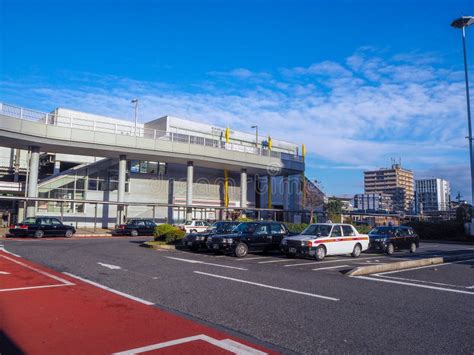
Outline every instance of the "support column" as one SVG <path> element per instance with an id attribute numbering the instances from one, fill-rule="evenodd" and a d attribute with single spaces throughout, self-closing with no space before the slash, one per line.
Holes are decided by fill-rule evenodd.
<path id="1" fill-rule="evenodd" d="M 187 171 L 186 192 L 186 219 L 187 221 L 192 220 L 192 209 L 193 187 L 193 172 L 194 168 L 193 163 L 192 161 L 188 161 L 187 166 Z"/>
<path id="2" fill-rule="evenodd" d="M 61 162 L 59 161 L 55 161 L 54 166 L 53 175 L 56 175 L 60 173 L 60 168 Z"/>
<path id="3" fill-rule="evenodd" d="M 288 175 L 284 175 L 283 178 L 283 208 L 285 212 L 284 213 L 284 221 L 287 221 L 288 223 L 288 215 L 289 215 L 287 211 L 289 210 L 289 182 Z"/>
<path id="4" fill-rule="evenodd" d="M 268 200 L 268 204 L 267 208 L 271 209 L 273 207 L 272 198 L 272 176 L 268 174 L 267 179 L 268 197 L 267 202 Z"/>
<path id="5" fill-rule="evenodd" d="M 242 208 L 246 208 L 247 206 L 247 170 L 245 169 L 241 169 L 240 184 L 240 205 Z"/>
<path id="6" fill-rule="evenodd" d="M 120 155 L 119 160 L 118 184 L 118 189 L 117 193 L 118 197 L 117 202 L 124 202 L 125 193 L 126 175 L 126 155 Z M 117 211 L 116 224 L 121 224 L 123 221 L 123 214 L 124 210 L 123 206 L 121 206 L 117 205 Z"/>
<path id="7" fill-rule="evenodd" d="M 29 171 L 27 191 L 27 197 L 38 197 L 38 192 L 37 188 L 39 167 L 39 153 L 40 149 L 36 146 L 31 146 L 29 150 L 30 152 Z M 36 203 L 30 201 L 27 205 L 26 217 L 34 217 L 36 213 Z"/>

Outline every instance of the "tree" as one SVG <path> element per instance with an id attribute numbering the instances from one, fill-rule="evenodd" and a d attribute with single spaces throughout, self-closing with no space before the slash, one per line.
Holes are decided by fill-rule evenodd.
<path id="1" fill-rule="evenodd" d="M 330 220 L 334 223 L 341 223 L 341 216 L 342 212 L 343 204 L 340 200 L 332 199 L 330 199 L 327 204 L 326 206 L 326 210 L 329 221 Z"/>
<path id="2" fill-rule="evenodd" d="M 313 221 L 314 215 L 314 210 L 318 207 L 324 204 L 324 194 L 317 185 L 319 183 L 315 180 L 314 182 L 304 177 L 303 186 L 303 209 L 310 209 L 310 223 L 314 222 Z"/>
<path id="3" fill-rule="evenodd" d="M 472 205 L 466 203 L 462 203 L 456 210 L 456 220 L 461 223 L 470 222 L 472 217 Z"/>

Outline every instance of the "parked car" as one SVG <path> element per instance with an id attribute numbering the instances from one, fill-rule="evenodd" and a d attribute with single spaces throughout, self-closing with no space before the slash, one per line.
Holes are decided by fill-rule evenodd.
<path id="1" fill-rule="evenodd" d="M 243 222 L 234 228 L 232 234 L 224 235 L 219 234 L 208 237 L 206 245 L 211 250 L 215 252 L 226 252 L 231 253 L 238 257 L 245 257 L 249 251 L 267 251 L 273 249 L 278 249 L 283 238 L 289 234 L 288 230 L 283 223 L 275 222 Z"/>
<path id="2" fill-rule="evenodd" d="M 407 249 L 412 253 L 416 252 L 416 251 L 419 246 L 419 237 L 411 227 L 403 226 L 382 226 L 375 228 L 369 232 L 370 243 L 371 249 L 379 250 L 391 255 L 398 249 Z"/>
<path id="3" fill-rule="evenodd" d="M 119 225 L 112 231 L 112 235 L 135 236 L 144 236 L 153 235 L 155 228 L 158 225 L 152 221 L 154 220 L 148 219 L 135 218 L 129 220 L 124 224 Z"/>
<path id="4" fill-rule="evenodd" d="M 358 257 L 361 253 L 369 248 L 369 239 L 368 235 L 360 234 L 352 225 L 346 224 L 320 223 L 309 225 L 301 234 L 294 236 L 290 236 L 283 239 L 281 245 L 281 251 L 288 257 L 302 256 L 305 257 L 313 257 L 317 260 L 323 260 L 326 255 L 337 255 L 350 254 L 354 257 Z"/>
<path id="5" fill-rule="evenodd" d="M 20 237 L 30 237 L 41 238 L 44 236 L 63 236 L 69 238 L 73 236 L 76 232 L 75 228 L 72 226 L 63 224 L 59 219 L 52 217 L 41 217 L 31 217 L 27 218 L 20 223 L 10 227 L 9 232 L 9 236 Z"/>
<path id="6" fill-rule="evenodd" d="M 202 232 L 206 230 L 210 227 L 210 223 L 200 220 L 194 220 L 190 221 L 186 221 L 184 224 L 178 225 L 178 229 L 179 228 L 187 233 L 187 234 L 192 233 Z"/>
<path id="7" fill-rule="evenodd" d="M 215 234 L 223 235 L 232 233 L 233 229 L 241 222 L 227 221 L 217 221 L 211 225 L 208 229 L 203 232 L 197 233 L 192 233 L 187 235 L 183 240 L 183 245 L 188 246 L 190 249 L 195 251 L 206 247 L 207 238 L 212 235 L 217 235 Z"/>

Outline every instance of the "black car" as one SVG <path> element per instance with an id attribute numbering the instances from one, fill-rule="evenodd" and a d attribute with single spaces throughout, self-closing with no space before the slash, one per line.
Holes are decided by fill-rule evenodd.
<path id="1" fill-rule="evenodd" d="M 76 232 L 75 228 L 70 225 L 66 225 L 56 218 L 52 217 L 29 217 L 20 223 L 13 226 L 9 229 L 9 235 L 15 237 L 30 237 L 41 238 L 44 236 L 63 236 L 69 238 L 73 236 Z"/>
<path id="2" fill-rule="evenodd" d="M 288 230 L 283 223 L 275 222 L 244 222 L 235 227 L 232 234 L 224 235 L 217 234 L 208 237 L 206 245 L 211 250 L 215 252 L 226 252 L 231 253 L 238 257 L 245 257 L 249 251 L 267 251 L 273 249 L 278 249 L 283 238 L 289 234 Z"/>
<path id="3" fill-rule="evenodd" d="M 195 251 L 201 248 L 206 248 L 206 243 L 209 236 L 218 234 L 221 235 L 230 234 L 236 226 L 240 224 L 240 222 L 228 221 L 218 221 L 213 223 L 209 229 L 203 232 L 199 233 L 192 233 L 187 235 L 183 240 L 183 245 L 189 247 L 190 249 Z"/>
<path id="4" fill-rule="evenodd" d="M 392 255 L 397 249 L 407 249 L 414 254 L 419 246 L 419 237 L 411 227 L 403 226 L 382 226 L 375 228 L 369 232 L 370 244 L 370 249 L 380 250 L 387 253 L 388 255 Z"/>
<path id="5" fill-rule="evenodd" d="M 137 218 L 129 220 L 124 224 L 118 226 L 112 231 L 112 235 L 133 236 L 144 236 L 153 235 L 155 228 L 158 225 L 150 219 L 142 219 Z"/>

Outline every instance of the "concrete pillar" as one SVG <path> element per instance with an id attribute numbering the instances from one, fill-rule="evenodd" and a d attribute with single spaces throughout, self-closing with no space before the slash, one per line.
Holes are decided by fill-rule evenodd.
<path id="1" fill-rule="evenodd" d="M 187 171 L 186 192 L 186 220 L 192 220 L 192 208 L 189 206 L 192 206 L 193 190 L 193 172 L 194 168 L 193 163 L 192 161 L 188 161 L 187 166 Z"/>
<path id="2" fill-rule="evenodd" d="M 39 163 L 39 153 L 40 149 L 36 145 L 29 148 L 30 153 L 29 170 L 27 192 L 27 197 L 38 197 L 38 192 L 37 185 L 38 181 Z M 30 201 L 27 205 L 26 217 L 34 217 L 36 212 L 36 208 L 35 207 L 36 203 Z"/>
<path id="3" fill-rule="evenodd" d="M 119 160 L 118 184 L 118 189 L 117 193 L 118 197 L 117 201 L 120 202 L 124 202 L 125 193 L 126 173 L 126 155 L 120 155 Z M 117 206 L 117 215 L 116 224 L 120 224 L 123 222 L 122 219 L 124 209 L 123 206 Z"/>
<path id="4" fill-rule="evenodd" d="M 283 208 L 285 212 L 283 213 L 283 217 L 284 221 L 289 222 L 289 213 L 287 212 L 289 208 L 289 180 L 287 175 L 285 175 L 284 174 L 282 184 L 283 182 Z"/>
<path id="5" fill-rule="evenodd" d="M 242 208 L 246 208 L 247 206 L 247 170 L 245 169 L 241 169 L 240 184 L 240 205 Z"/>

